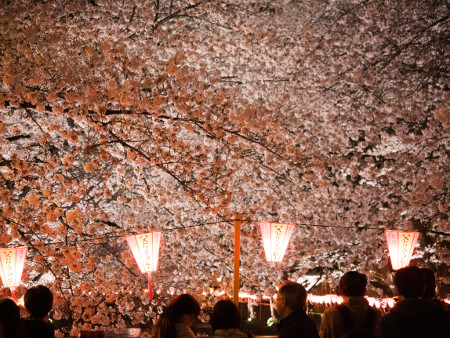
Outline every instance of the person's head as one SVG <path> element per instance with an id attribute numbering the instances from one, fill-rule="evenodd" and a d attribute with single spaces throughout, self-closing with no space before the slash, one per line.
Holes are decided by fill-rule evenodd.
<path id="1" fill-rule="evenodd" d="M 425 279 L 423 274 L 418 267 L 414 266 L 409 267 L 401 268 L 395 274 L 394 279 L 394 283 L 400 296 L 402 296 L 405 298 L 421 298 L 425 290 Z"/>
<path id="2" fill-rule="evenodd" d="M 290 281 L 284 281 L 280 286 L 275 303 L 275 308 L 281 318 L 284 318 L 294 311 L 300 310 L 306 307 L 307 292 L 303 286 L 297 283 Z"/>
<path id="3" fill-rule="evenodd" d="M 220 329 L 224 330 L 234 328 L 239 328 L 241 323 L 241 317 L 238 309 L 234 302 L 228 299 L 218 301 L 214 306 L 213 311 L 211 315 L 210 322 L 214 332 L 215 331 Z"/>
<path id="4" fill-rule="evenodd" d="M 189 316 L 193 317 L 194 321 L 200 313 L 200 305 L 194 297 L 189 294 L 182 294 L 175 297 L 166 309 L 165 314 L 170 320 L 174 322 L 178 322 L 185 316 Z"/>
<path id="5" fill-rule="evenodd" d="M 48 314 L 52 308 L 53 304 L 53 295 L 50 289 L 42 285 L 38 285 L 27 290 L 24 297 L 24 303 L 25 307 L 32 317 L 36 319 L 44 319 Z"/>
<path id="6" fill-rule="evenodd" d="M 0 298 L 0 337 L 10 337 L 15 338 L 21 336 L 20 310 L 14 301 L 8 298 Z"/>
<path id="7" fill-rule="evenodd" d="M 422 273 L 425 279 L 425 291 L 422 297 L 424 299 L 432 299 L 435 297 L 436 291 L 436 283 L 435 276 L 432 270 L 427 268 L 419 268 Z"/>
<path id="8" fill-rule="evenodd" d="M 174 298 L 158 320 L 153 329 L 153 337 L 158 338 L 168 338 L 175 337 L 175 330 L 173 324 L 176 323 L 183 323 L 189 327 L 193 324 L 200 313 L 200 305 L 194 297 L 188 294 L 182 294 Z"/>
<path id="9" fill-rule="evenodd" d="M 339 282 L 339 293 L 345 296 L 350 297 L 359 297 L 364 296 L 366 291 L 367 281 L 367 276 L 356 271 L 349 271 L 342 276 Z"/>

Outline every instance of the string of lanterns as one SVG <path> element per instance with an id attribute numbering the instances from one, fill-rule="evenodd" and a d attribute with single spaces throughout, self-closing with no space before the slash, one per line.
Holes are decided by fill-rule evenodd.
<path id="1" fill-rule="evenodd" d="M 122 238 L 127 235 L 108 235 L 106 236 L 99 236 L 83 238 L 78 238 L 75 240 L 53 241 L 42 242 L 39 244 L 35 244 L 32 246 L 37 247 L 53 245 L 67 245 L 71 243 L 90 242 L 97 243 L 101 240 L 106 239 Z M 384 228 L 374 227 L 356 227 L 339 225 L 323 224 L 296 223 L 295 226 L 300 227 L 305 227 L 307 228 L 312 227 L 333 228 L 357 230 L 373 230 L 384 231 Z M 228 223 L 236 219 L 226 219 L 221 221 L 213 222 L 209 222 L 198 224 L 188 225 L 184 225 L 179 227 L 175 227 L 164 229 L 162 230 L 165 232 L 184 230 L 191 228 L 202 227 L 208 226 L 213 224 L 224 223 Z M 249 219 L 243 219 L 240 221 L 251 223 L 257 221 Z M 446 236 L 448 235 L 444 233 L 435 233 Z"/>
<path id="2" fill-rule="evenodd" d="M 309 293 L 307 295 L 307 302 L 317 305 L 326 306 L 331 306 L 338 305 L 342 304 L 344 300 L 342 296 L 334 294 L 322 295 L 316 295 Z M 396 300 L 392 297 L 388 298 L 378 298 L 366 296 L 365 297 L 368 301 L 370 306 L 374 306 L 378 308 L 385 308 L 387 307 L 392 308 L 395 304 Z M 263 301 L 261 300 L 269 301 L 272 297 L 264 295 L 260 296 L 243 292 L 239 292 L 239 298 L 246 299 L 251 299 L 254 301 Z M 223 290 L 217 290 L 210 288 L 209 294 L 215 297 L 221 297 L 227 293 Z M 203 295 L 208 295 L 208 292 L 203 292 Z"/>
<path id="3" fill-rule="evenodd" d="M 159 231 L 127 236 L 125 238 L 141 272 L 148 274 L 149 292 L 150 301 L 153 299 L 152 282 L 151 272 L 157 271 L 158 265 L 160 243 L 162 236 L 162 232 Z M 290 239 L 295 229 L 295 225 L 291 224 L 267 222 L 260 222 L 259 224 L 267 262 L 281 262 L 285 254 L 289 244 Z M 19 286 L 28 249 L 27 247 L 17 247 L 13 248 L 4 248 L 0 249 L 0 277 L 5 288 L 10 288 L 12 294 L 15 299 L 14 288 Z M 397 270 L 408 265 L 414 250 L 414 246 L 420 233 L 414 232 L 406 232 L 394 230 L 386 230 L 385 232 L 389 253 L 393 270 Z"/>

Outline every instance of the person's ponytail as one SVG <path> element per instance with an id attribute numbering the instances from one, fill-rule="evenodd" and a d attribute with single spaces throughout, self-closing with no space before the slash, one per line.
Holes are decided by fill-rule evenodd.
<path id="1" fill-rule="evenodd" d="M 158 320 L 153 328 L 152 333 L 152 338 L 175 338 L 175 329 L 171 318 L 171 314 L 166 308 Z"/>

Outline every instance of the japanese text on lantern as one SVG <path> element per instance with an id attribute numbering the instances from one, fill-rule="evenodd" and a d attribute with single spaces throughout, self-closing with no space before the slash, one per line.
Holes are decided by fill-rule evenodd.
<path id="1" fill-rule="evenodd" d="M 414 238 L 414 234 L 412 233 L 400 233 L 399 235 L 400 239 L 399 256 L 399 265 L 402 266 L 407 266 L 409 263 L 410 257 L 412 253 L 413 244 L 412 242 Z"/>
<path id="2" fill-rule="evenodd" d="M 287 248 L 291 236 L 295 225 L 289 224 L 261 222 L 260 221 L 260 226 L 263 239 L 263 243 L 267 261 L 272 262 L 281 262 L 283 258 Z"/>
<path id="3" fill-rule="evenodd" d="M 4 262 L 6 277 L 7 285 L 13 285 L 14 283 L 14 264 L 15 258 L 13 255 L 13 251 L 5 251 L 4 254 Z"/>
<path id="4" fill-rule="evenodd" d="M 282 242 L 282 238 L 284 237 L 285 229 L 278 224 L 275 224 L 273 228 L 273 237 L 274 235 L 273 242 L 274 246 L 272 250 L 273 259 L 274 261 L 278 261 L 280 257 L 281 251 L 280 253 Z"/>
<path id="5" fill-rule="evenodd" d="M 28 249 L 27 247 L 20 247 L 16 248 L 12 248 L 0 249 L 0 276 L 3 283 L 5 287 L 15 287 L 19 285 L 23 270 L 25 260 Z"/>
<path id="6" fill-rule="evenodd" d="M 151 271 L 152 269 L 152 251 L 151 253 L 152 240 L 151 236 L 146 236 L 142 238 L 142 244 L 143 258 L 145 266 L 147 271 Z"/>
<path id="7" fill-rule="evenodd" d="M 395 270 L 408 266 L 410 260 L 414 249 L 414 246 L 419 235 L 419 233 L 415 232 L 407 232 L 386 230 L 385 233 L 389 251 L 392 267 Z"/>
<path id="8" fill-rule="evenodd" d="M 149 233 L 132 236 L 129 236 L 126 238 L 140 269 L 142 273 L 147 272 L 156 271 L 158 262 L 160 240 L 161 238 L 161 232 L 152 232 L 154 233 Z"/>

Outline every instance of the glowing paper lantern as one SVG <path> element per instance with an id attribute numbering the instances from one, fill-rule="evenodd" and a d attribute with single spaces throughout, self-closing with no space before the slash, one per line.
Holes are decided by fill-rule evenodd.
<path id="1" fill-rule="evenodd" d="M 149 289 L 150 301 L 153 297 L 152 286 L 151 272 L 157 271 L 158 264 L 159 250 L 161 238 L 161 232 L 152 232 L 150 233 L 141 234 L 137 235 L 127 236 L 126 239 L 141 272 L 144 273 L 148 273 L 148 277 Z"/>
<path id="2" fill-rule="evenodd" d="M 14 288 L 20 285 L 22 275 L 25 261 L 27 255 L 28 247 L 18 247 L 14 248 L 0 248 L 0 276 L 3 284 L 5 288 L 10 288 L 12 296 L 15 300 Z"/>
<path id="3" fill-rule="evenodd" d="M 265 222 L 259 222 L 260 226 L 266 258 L 268 262 L 281 262 L 287 249 L 289 241 L 294 229 L 294 225 L 290 224 L 273 223 Z"/>
<path id="4" fill-rule="evenodd" d="M 408 266 L 412 255 L 413 254 L 414 246 L 418 238 L 419 234 L 418 232 L 408 232 L 387 230 L 385 232 L 391 262 L 393 270 L 397 270 L 402 268 Z"/>

